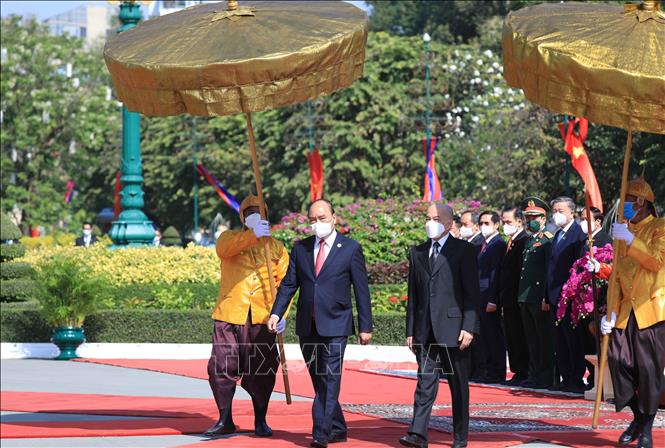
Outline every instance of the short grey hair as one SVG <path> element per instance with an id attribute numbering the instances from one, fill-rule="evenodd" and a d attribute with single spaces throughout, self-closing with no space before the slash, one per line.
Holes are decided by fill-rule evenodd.
<path id="1" fill-rule="evenodd" d="M 551 205 L 552 209 L 556 204 L 561 203 L 566 203 L 569 209 L 572 213 L 575 213 L 576 209 L 576 205 L 572 198 L 565 196 L 561 196 L 552 200 L 550 205 Z"/>
<path id="2" fill-rule="evenodd" d="M 430 207 L 435 206 L 437 210 L 437 214 L 441 217 L 442 217 L 446 216 L 448 220 L 453 220 L 454 216 L 454 212 L 452 208 L 452 207 L 439 201 L 430 202 Z"/>

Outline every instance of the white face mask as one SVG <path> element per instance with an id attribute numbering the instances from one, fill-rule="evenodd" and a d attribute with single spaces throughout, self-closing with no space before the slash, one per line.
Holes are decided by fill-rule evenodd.
<path id="1" fill-rule="evenodd" d="M 561 212 L 557 212 L 553 214 L 553 218 L 554 222 L 558 227 L 562 227 L 563 228 L 568 223 L 567 220 L 566 216 L 562 213 Z"/>
<path id="2" fill-rule="evenodd" d="M 580 222 L 581 230 L 582 228 L 583 233 L 588 234 L 589 232 L 588 225 L 588 221 L 586 220 Z M 592 228 L 591 230 L 593 233 L 596 229 L 595 221 L 593 222 L 592 223 Z"/>
<path id="3" fill-rule="evenodd" d="M 460 229 L 460 236 L 463 238 L 468 238 L 472 236 L 473 235 L 473 231 L 470 227 L 462 226 Z"/>
<path id="4" fill-rule="evenodd" d="M 86 229 L 83 230 L 83 235 L 87 237 L 91 236 L 92 232 L 92 230 Z"/>
<path id="5" fill-rule="evenodd" d="M 514 235 L 517 231 L 517 227 L 512 225 L 504 225 L 503 228 L 504 233 L 508 236 L 510 236 Z"/>
<path id="6" fill-rule="evenodd" d="M 261 219 L 261 215 L 257 213 L 253 213 L 251 214 L 245 218 L 245 226 L 249 228 L 249 229 L 253 229 L 258 223 Z"/>
<path id="7" fill-rule="evenodd" d="M 482 235 L 486 238 L 495 233 L 495 230 L 493 226 L 483 225 L 480 227 Z"/>
<path id="8" fill-rule="evenodd" d="M 332 223 L 324 222 L 319 221 L 311 225 L 312 231 L 317 237 L 317 238 L 322 239 L 327 237 L 333 232 L 333 227 Z"/>
<path id="9" fill-rule="evenodd" d="M 445 228 L 443 224 L 439 222 L 428 220 L 426 223 L 426 232 L 429 239 L 435 239 L 441 236 L 445 232 Z"/>

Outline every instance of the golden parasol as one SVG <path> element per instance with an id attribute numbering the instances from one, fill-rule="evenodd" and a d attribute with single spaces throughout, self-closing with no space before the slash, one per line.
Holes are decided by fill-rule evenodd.
<path id="1" fill-rule="evenodd" d="M 504 76 L 510 86 L 521 88 L 529 100 L 555 112 L 588 118 L 592 122 L 628 129 L 628 136 L 624 162 L 617 221 L 623 221 L 623 205 L 625 199 L 633 130 L 665 134 L 665 16 L 658 1 L 651 0 L 636 4 L 617 5 L 597 3 L 542 4 L 511 12 L 506 18 L 503 31 Z M 608 337 L 603 335 L 598 384 L 592 427 L 596 429 L 607 357 Z M 610 302 L 618 285 L 617 269 L 626 245 L 615 240 L 614 244 L 615 262 L 608 295 L 608 313 L 617 305 Z"/>
<path id="2" fill-rule="evenodd" d="M 367 18 L 363 11 L 350 4 L 339 1 L 248 1 L 239 6 L 236 0 L 225 3 L 202 4 L 140 23 L 134 28 L 111 38 L 105 46 L 104 55 L 118 97 L 130 111 L 152 116 L 168 116 L 186 113 L 202 116 L 218 116 L 245 113 L 257 193 L 261 206 L 261 215 L 265 217 L 262 186 L 250 113 L 305 101 L 347 87 L 362 76 L 367 35 Z M 278 336 L 287 403 L 291 402 L 282 337 Z M 271 266 L 267 263 L 271 294 L 275 298 L 275 285 Z M 264 244 L 266 261 L 271 259 L 267 239 Z"/>

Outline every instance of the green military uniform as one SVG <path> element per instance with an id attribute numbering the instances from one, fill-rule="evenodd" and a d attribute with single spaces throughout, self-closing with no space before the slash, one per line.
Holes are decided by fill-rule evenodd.
<path id="1" fill-rule="evenodd" d="M 542 306 L 545 300 L 546 274 L 552 246 L 552 234 L 542 229 L 530 236 L 526 243 L 523 258 L 523 265 L 518 288 L 518 298 L 529 354 L 529 372 L 527 382 L 522 385 L 526 387 L 546 388 L 552 385 L 554 374 L 554 365 L 553 326 L 549 311 L 543 311 Z M 547 204 L 538 198 L 528 198 L 524 212 L 526 216 L 546 216 L 548 208 Z"/>

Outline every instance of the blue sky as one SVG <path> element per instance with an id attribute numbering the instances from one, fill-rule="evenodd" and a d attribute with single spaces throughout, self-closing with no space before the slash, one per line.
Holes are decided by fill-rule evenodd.
<path id="1" fill-rule="evenodd" d="M 60 13 L 67 11 L 83 4 L 95 2 L 80 1 L 7 1 L 1 0 L 0 5 L 1 13 L 3 17 L 11 14 L 24 15 L 35 15 L 38 20 L 43 20 Z M 364 1 L 349 1 L 362 9 L 368 9 Z M 105 1 L 100 1 L 95 3 L 108 3 Z"/>

